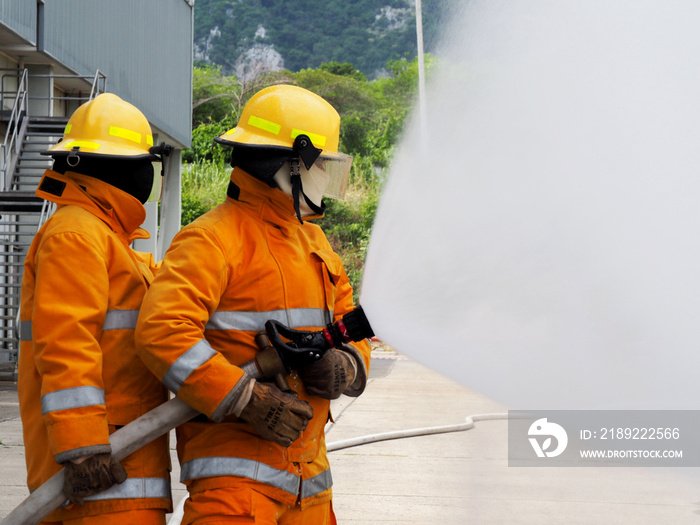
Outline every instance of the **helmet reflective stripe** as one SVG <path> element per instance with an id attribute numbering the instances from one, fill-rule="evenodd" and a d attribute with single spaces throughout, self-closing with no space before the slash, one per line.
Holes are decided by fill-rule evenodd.
<path id="1" fill-rule="evenodd" d="M 251 115 L 248 120 L 248 124 L 259 129 L 269 132 L 275 135 L 278 135 L 281 129 L 281 125 L 269 121 L 262 118 Z M 226 133 L 233 133 L 234 130 L 230 130 Z"/>
<path id="2" fill-rule="evenodd" d="M 139 144 L 141 143 L 141 134 L 137 132 L 114 126 L 109 126 L 109 135 L 126 139 Z"/>
<path id="3" fill-rule="evenodd" d="M 248 125 L 266 131 L 275 135 L 279 135 L 282 127 L 281 125 L 251 114 L 248 120 Z M 326 137 L 322 135 L 300 129 L 292 128 L 290 135 L 290 139 L 294 139 L 298 136 L 303 134 L 308 136 L 316 147 L 323 148 L 326 143 Z M 233 134 L 236 128 L 226 131 L 226 135 Z"/>
<path id="4" fill-rule="evenodd" d="M 291 138 L 294 139 L 298 136 L 303 134 L 308 136 L 311 140 L 314 146 L 322 149 L 326 143 L 326 137 L 321 135 L 315 134 L 311 132 L 297 129 L 292 129 L 291 134 Z"/>

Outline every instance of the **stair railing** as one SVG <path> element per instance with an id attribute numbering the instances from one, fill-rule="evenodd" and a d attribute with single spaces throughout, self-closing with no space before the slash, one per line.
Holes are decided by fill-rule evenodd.
<path id="1" fill-rule="evenodd" d="M 28 70 L 24 69 L 20 75 L 14 102 L 3 144 L 0 147 L 0 173 L 2 188 L 3 191 L 7 191 L 10 187 L 12 174 L 9 169 L 10 163 L 10 152 L 14 149 L 14 156 L 19 155 L 20 143 L 18 136 L 23 118 L 27 114 Z"/>
<path id="2" fill-rule="evenodd" d="M 93 80 L 90 96 L 90 100 L 94 99 L 98 95 L 102 93 L 106 92 L 106 86 L 107 78 L 105 74 L 98 69 L 95 74 Z"/>

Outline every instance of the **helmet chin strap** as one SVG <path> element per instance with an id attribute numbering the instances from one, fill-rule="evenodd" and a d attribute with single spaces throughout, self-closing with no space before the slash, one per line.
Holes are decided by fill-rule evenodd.
<path id="1" fill-rule="evenodd" d="M 326 205 L 322 202 L 320 207 L 311 201 L 303 191 L 300 170 L 300 160 L 303 161 L 308 171 L 321 154 L 322 150 L 314 147 L 310 138 L 304 134 L 300 134 L 295 138 L 293 146 L 293 151 L 298 155 L 294 158 L 290 159 L 292 194 L 296 214 L 299 221 L 303 224 L 303 221 L 300 209 L 300 197 L 303 196 L 306 203 L 314 214 L 323 214 Z"/>
<path id="2" fill-rule="evenodd" d="M 302 214 L 300 208 L 300 197 L 303 196 L 306 204 L 314 214 L 319 215 L 324 213 L 325 209 L 325 203 L 321 202 L 321 206 L 319 206 L 309 199 L 307 195 L 303 192 L 303 188 L 300 171 L 300 158 L 292 158 L 290 161 L 290 171 L 292 190 L 292 195 L 294 203 L 294 208 L 298 219 L 301 224 L 303 224 Z"/>

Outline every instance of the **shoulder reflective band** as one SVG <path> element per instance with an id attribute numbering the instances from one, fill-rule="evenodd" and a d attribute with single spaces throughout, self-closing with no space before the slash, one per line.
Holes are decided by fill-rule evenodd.
<path id="1" fill-rule="evenodd" d="M 165 374 L 162 380 L 163 384 L 176 395 L 182 385 L 192 373 L 195 370 L 214 356 L 217 352 L 209 344 L 204 338 L 195 344 L 177 359 L 170 367 Z"/>
<path id="2" fill-rule="evenodd" d="M 141 134 L 137 132 L 114 126 L 109 126 L 109 135 L 117 137 L 126 139 L 139 144 L 141 143 Z"/>
<path id="3" fill-rule="evenodd" d="M 105 405 L 105 397 L 104 390 L 100 388 L 91 386 L 83 386 L 64 389 L 45 394 L 41 397 L 42 415 L 45 415 L 51 412 L 76 408 L 80 408 L 90 406 Z"/>
<path id="4" fill-rule="evenodd" d="M 103 331 L 109 330 L 128 329 L 135 329 L 136 324 L 140 310 L 109 310 L 106 314 L 103 327 Z"/>
<path id="5" fill-rule="evenodd" d="M 333 313 L 319 308 L 299 308 L 295 309 L 277 310 L 262 312 L 236 311 L 220 311 L 214 312 L 205 326 L 205 330 L 227 330 L 250 331 L 263 331 L 267 320 L 275 320 L 291 328 L 312 327 L 323 327 L 330 323 L 333 318 Z"/>
<path id="6" fill-rule="evenodd" d="M 314 146 L 321 148 L 325 147 L 326 141 L 326 137 L 321 135 L 315 134 L 307 131 L 296 129 L 292 129 L 291 136 L 292 140 L 298 136 L 303 134 L 308 136 L 311 140 Z"/>
<path id="7" fill-rule="evenodd" d="M 71 142 L 64 145 L 64 148 L 68 149 L 69 148 L 73 148 L 77 147 L 80 148 L 95 149 L 95 150 L 100 148 L 100 144 L 92 142 L 79 140 L 75 140 Z"/>
<path id="8" fill-rule="evenodd" d="M 87 501 L 92 501 L 118 499 L 163 498 L 168 499 L 171 497 L 171 488 L 169 479 L 159 478 L 133 478 L 129 477 L 124 483 L 114 485 L 101 493 L 83 498 Z"/>
<path id="9" fill-rule="evenodd" d="M 258 481 L 272 486 L 294 495 L 299 494 L 300 478 L 296 475 L 284 470 L 279 470 L 260 462 L 245 458 L 229 457 L 205 457 L 193 459 L 184 463 L 181 468 L 181 483 L 194 479 L 206 477 L 231 476 L 239 476 Z"/>
<path id="10" fill-rule="evenodd" d="M 317 495 L 331 488 L 333 484 L 330 468 L 328 469 L 311 478 L 302 481 L 302 489 L 301 498 L 303 499 Z"/>
<path id="11" fill-rule="evenodd" d="M 248 120 L 247 124 L 267 132 L 277 135 L 279 134 L 281 129 L 281 125 L 275 123 L 255 116 L 251 115 Z"/>

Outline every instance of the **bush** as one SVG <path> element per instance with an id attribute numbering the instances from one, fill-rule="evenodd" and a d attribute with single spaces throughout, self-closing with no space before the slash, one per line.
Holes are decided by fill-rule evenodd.
<path id="1" fill-rule="evenodd" d="M 230 149 L 215 143 L 214 139 L 234 126 L 230 119 L 225 119 L 219 122 L 211 122 L 198 125 L 192 132 L 192 143 L 191 148 L 183 151 L 182 157 L 183 161 L 191 164 L 198 163 L 205 163 L 224 164 L 230 159 Z"/>
<path id="2" fill-rule="evenodd" d="M 225 164 L 210 161 L 184 165 L 182 176 L 182 212 L 181 225 L 184 226 L 216 206 L 225 199 L 231 168 Z"/>

